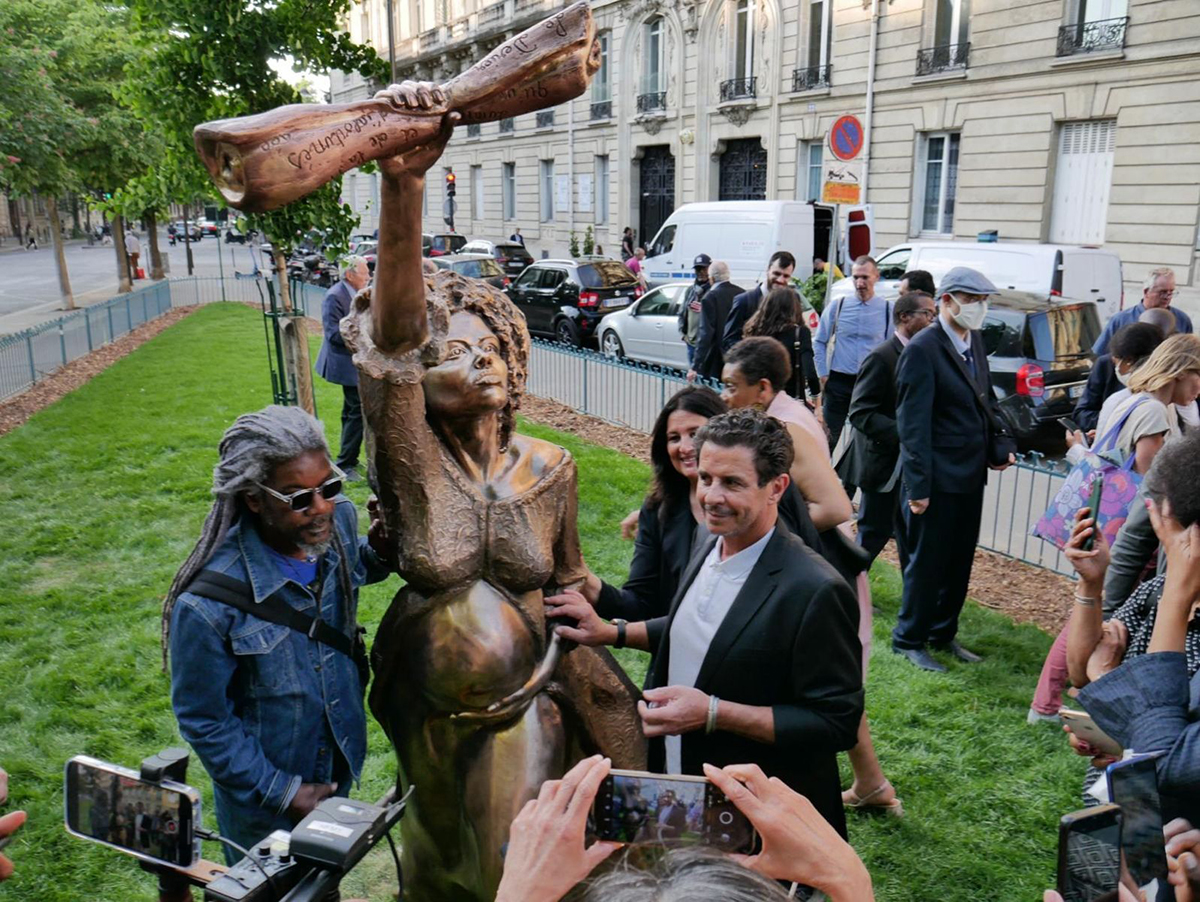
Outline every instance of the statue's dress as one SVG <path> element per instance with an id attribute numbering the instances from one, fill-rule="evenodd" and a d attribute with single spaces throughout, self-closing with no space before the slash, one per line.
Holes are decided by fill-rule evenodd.
<path id="1" fill-rule="evenodd" d="M 397 571 L 408 583 L 394 599 L 378 630 L 372 654 L 374 673 L 369 705 L 397 750 L 404 782 L 418 787 L 402 825 L 407 899 L 425 901 L 493 899 L 502 866 L 500 851 L 512 819 L 545 779 L 556 778 L 583 756 L 601 751 L 618 767 L 644 768 L 645 746 L 635 708 L 637 689 L 606 651 L 577 647 L 562 656 L 545 686 L 525 699 L 488 709 L 528 683 L 548 652 L 542 596 L 562 587 L 576 587 L 586 576 L 578 539 L 576 469 L 570 453 L 550 443 L 514 434 L 506 454 L 507 472 L 529 488 L 503 497 L 470 479 L 428 422 L 422 380 L 429 367 L 438 363 L 449 320 L 448 309 L 430 301 L 430 339 L 422 348 L 390 357 L 372 344 L 369 308 L 347 316 L 340 328 L 359 369 L 370 464 L 396 556 Z M 428 288 L 447 282 L 434 276 Z"/>

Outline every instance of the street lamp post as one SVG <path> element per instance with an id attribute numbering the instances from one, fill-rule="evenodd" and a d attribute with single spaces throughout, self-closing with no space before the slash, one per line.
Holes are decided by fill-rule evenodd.
<path id="1" fill-rule="evenodd" d="M 393 37 L 394 25 L 393 0 L 387 0 L 386 7 L 388 19 L 388 33 L 389 55 L 391 78 L 391 83 L 395 84 L 397 80 L 396 65 L 394 50 L 394 35 Z"/>

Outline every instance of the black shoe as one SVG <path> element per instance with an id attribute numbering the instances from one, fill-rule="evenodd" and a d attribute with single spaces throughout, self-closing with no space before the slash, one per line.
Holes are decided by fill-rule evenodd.
<path id="1" fill-rule="evenodd" d="M 355 466 L 341 468 L 345 475 L 345 480 L 348 482 L 354 482 L 361 481 L 363 478 Z"/>
<path id="2" fill-rule="evenodd" d="M 947 668 L 938 662 L 924 649 L 909 649 L 893 647 L 892 652 L 905 657 L 916 666 L 927 671 L 942 673 L 946 672 Z"/>
<path id="3" fill-rule="evenodd" d="M 972 652 L 965 648 L 955 640 L 946 645 L 937 645 L 933 646 L 936 650 L 947 652 L 957 659 L 966 663 L 973 664 L 980 663 L 984 660 L 982 656 Z"/>

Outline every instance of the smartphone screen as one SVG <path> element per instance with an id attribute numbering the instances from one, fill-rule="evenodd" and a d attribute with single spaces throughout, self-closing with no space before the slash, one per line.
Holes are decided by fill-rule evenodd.
<path id="1" fill-rule="evenodd" d="M 1115 898 L 1120 871 L 1121 810 L 1117 805 L 1106 805 L 1065 815 L 1060 823 L 1058 890 L 1065 902 L 1108 902 L 1105 897 Z"/>
<path id="2" fill-rule="evenodd" d="M 1154 756 L 1140 756 L 1112 764 L 1107 770 L 1110 800 L 1121 807 L 1123 820 L 1121 845 L 1125 867 L 1133 884 L 1144 891 L 1145 898 L 1170 899 L 1173 895 L 1163 895 L 1164 891 L 1169 891 L 1168 874 L 1161 810 Z"/>
<path id="3" fill-rule="evenodd" d="M 84 756 L 78 756 L 67 762 L 65 776 L 65 820 L 67 830 L 72 834 L 117 848 L 144 859 L 189 868 L 199 857 L 198 841 L 194 835 L 194 825 L 199 816 L 199 795 L 190 787 L 169 781 L 158 784 L 141 780 L 136 772 Z"/>
<path id="4" fill-rule="evenodd" d="M 629 771 L 612 771 L 601 787 L 597 796 L 593 813 L 595 833 L 601 839 L 625 843 L 679 845 L 705 844 L 729 852 L 753 852 L 756 835 L 751 823 L 725 796 L 723 792 L 704 778 L 671 776 Z"/>

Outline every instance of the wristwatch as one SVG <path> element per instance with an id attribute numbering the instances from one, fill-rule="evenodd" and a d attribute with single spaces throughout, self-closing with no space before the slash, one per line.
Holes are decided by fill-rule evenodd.
<path id="1" fill-rule="evenodd" d="M 619 649 L 624 648 L 626 644 L 626 629 L 628 621 L 624 619 L 616 618 L 611 621 L 617 628 L 617 637 L 612 647 Z"/>

